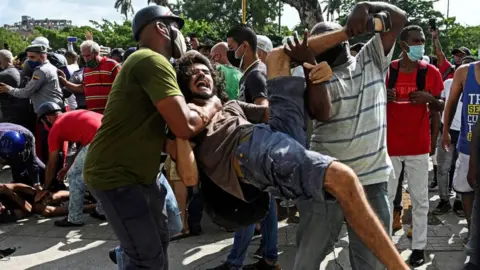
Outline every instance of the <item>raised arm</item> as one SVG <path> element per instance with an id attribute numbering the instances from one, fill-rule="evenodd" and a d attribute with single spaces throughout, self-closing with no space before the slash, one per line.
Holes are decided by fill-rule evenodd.
<path id="1" fill-rule="evenodd" d="M 326 121 L 330 119 L 331 115 L 331 99 L 328 91 L 323 82 L 327 81 L 331 78 L 332 74 L 331 70 L 327 63 L 323 62 L 317 65 L 316 63 L 314 54 L 311 49 L 307 45 L 308 33 L 305 29 L 302 43 L 298 39 L 298 37 L 295 33 L 293 43 L 289 39 L 288 44 L 289 49 L 285 47 L 285 51 L 288 56 L 295 61 L 303 65 L 306 80 L 308 101 L 307 102 L 307 106 L 310 117 L 318 121 Z"/>
<path id="2" fill-rule="evenodd" d="M 367 32 L 367 20 L 369 15 L 385 11 L 390 15 L 391 23 L 391 27 L 390 31 L 381 33 L 382 40 L 385 56 L 389 53 L 395 44 L 397 38 L 404 27 L 407 20 L 406 13 L 402 10 L 394 5 L 384 2 L 361 2 L 356 4 L 349 16 L 347 23 L 347 33 L 351 36 L 356 36 L 361 35 Z"/>

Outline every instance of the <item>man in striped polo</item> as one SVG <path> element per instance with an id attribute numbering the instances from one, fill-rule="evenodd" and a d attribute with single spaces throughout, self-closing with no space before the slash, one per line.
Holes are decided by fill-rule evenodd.
<path id="1" fill-rule="evenodd" d="M 103 114 L 112 85 L 120 69 L 120 64 L 114 60 L 109 58 L 100 56 L 100 46 L 92 40 L 86 40 L 81 45 L 81 54 L 85 61 L 85 67 L 83 75 L 83 84 L 75 84 L 67 80 L 64 75 L 60 76 L 60 83 L 74 93 L 83 94 L 85 95 L 86 105 L 87 109 L 93 111 Z"/>
<path id="2" fill-rule="evenodd" d="M 381 2 L 364 2 L 356 5 L 349 16 L 346 28 L 349 36 L 363 34 L 366 29 L 367 15 L 385 11 L 390 14 L 392 24 L 390 31 L 377 34 L 365 44 L 355 57 L 350 55 L 350 49 L 347 42 L 342 43 L 322 54 L 316 56 L 318 62 L 326 61 L 332 67 L 333 77 L 325 84 L 332 100 L 331 119 L 324 121 L 320 119 L 315 120 L 310 145 L 310 150 L 334 157 L 354 170 L 364 187 L 367 199 L 387 230 L 389 232 L 390 215 L 388 197 L 388 182 L 392 167 L 386 145 L 386 100 L 385 72 L 390 63 L 396 38 L 403 28 L 406 20 L 404 11 L 390 4 Z M 336 200 L 326 200 L 326 203 L 297 203 L 299 211 L 311 213 L 300 217 L 300 224 L 305 219 L 314 219 L 319 221 L 307 223 L 309 233 L 297 238 L 298 250 L 311 251 L 302 253 L 303 259 L 297 254 L 295 269 L 318 269 L 320 262 L 332 250 L 327 250 L 328 244 L 336 242 L 342 227 L 344 216 Z M 350 259 L 353 269 L 386 269 L 362 243 L 349 224 Z M 341 29 L 341 26 L 335 23 L 322 22 L 317 24 L 311 31 L 311 36 Z M 325 239 L 323 244 L 308 240 L 312 235 L 323 235 L 319 239 Z M 356 25 L 361 17 L 366 23 Z"/>

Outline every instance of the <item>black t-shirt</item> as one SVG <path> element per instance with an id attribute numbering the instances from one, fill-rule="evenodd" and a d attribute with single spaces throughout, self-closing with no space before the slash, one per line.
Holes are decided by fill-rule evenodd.
<path id="1" fill-rule="evenodd" d="M 249 67 L 248 67 L 244 74 L 240 80 L 239 85 L 239 91 L 238 100 L 243 101 L 247 103 L 253 103 L 256 98 L 267 98 L 267 80 L 266 65 L 259 60 Z"/>

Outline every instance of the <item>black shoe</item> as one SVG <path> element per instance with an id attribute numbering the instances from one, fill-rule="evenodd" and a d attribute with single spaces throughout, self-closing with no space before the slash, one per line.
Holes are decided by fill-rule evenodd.
<path id="1" fill-rule="evenodd" d="M 80 224 L 70 222 L 68 221 L 68 217 L 64 217 L 66 218 L 60 220 L 56 220 L 54 223 L 55 226 L 60 227 L 79 227 L 84 226 L 84 223 L 78 223 Z"/>
<path id="2" fill-rule="evenodd" d="M 235 268 L 226 262 L 224 263 L 223 264 L 213 268 L 207 269 L 208 270 L 232 270 Z"/>
<path id="3" fill-rule="evenodd" d="M 437 206 L 432 212 L 432 214 L 437 215 L 441 215 L 446 213 L 450 211 L 452 208 L 450 204 L 449 200 L 441 200 Z"/>
<path id="4" fill-rule="evenodd" d="M 462 202 L 458 200 L 455 200 L 453 206 L 453 210 L 457 216 L 463 218 L 465 217 L 465 213 L 464 211 Z"/>
<path id="5" fill-rule="evenodd" d="M 91 217 L 102 221 L 106 221 L 107 219 L 105 215 L 103 215 L 99 214 L 95 209 L 94 211 L 90 213 L 90 215 Z"/>
<path id="6" fill-rule="evenodd" d="M 461 269 L 463 270 L 476 270 L 480 269 L 480 267 L 470 262 L 464 266 L 465 267 Z"/>
<path id="7" fill-rule="evenodd" d="M 437 181 L 434 179 L 429 185 L 428 187 L 430 191 L 432 191 L 436 189 L 437 187 Z"/>
<path id="8" fill-rule="evenodd" d="M 16 249 L 14 246 L 13 248 L 1 249 L 0 250 L 0 259 L 2 259 L 9 256 L 15 252 L 16 250 Z"/>
<path id="9" fill-rule="evenodd" d="M 189 230 L 189 234 L 192 236 L 197 236 L 202 234 L 203 232 L 202 228 L 200 223 L 193 223 L 188 225 Z"/>
<path id="10" fill-rule="evenodd" d="M 424 250 L 420 250 L 414 249 L 411 254 L 409 261 L 409 264 L 414 267 L 417 267 L 423 265 L 425 262 L 425 257 Z"/>
<path id="11" fill-rule="evenodd" d="M 111 261 L 115 264 L 117 264 L 116 249 L 117 248 L 114 248 L 110 250 L 109 253 L 109 257 Z"/>
<path id="12" fill-rule="evenodd" d="M 243 266 L 242 270 L 281 270 L 281 268 L 278 264 L 270 265 L 263 259 L 262 259 L 257 262 L 253 264 Z"/>

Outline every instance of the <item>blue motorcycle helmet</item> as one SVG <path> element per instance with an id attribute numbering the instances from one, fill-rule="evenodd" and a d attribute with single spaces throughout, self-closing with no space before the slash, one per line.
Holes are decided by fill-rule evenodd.
<path id="1" fill-rule="evenodd" d="M 1 135 L 0 140 L 0 156 L 4 158 L 8 158 L 17 156 L 26 152 L 27 146 L 27 141 L 25 136 L 16 131 L 7 131 Z"/>

